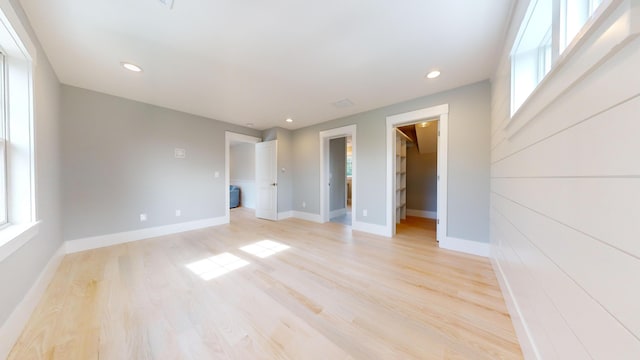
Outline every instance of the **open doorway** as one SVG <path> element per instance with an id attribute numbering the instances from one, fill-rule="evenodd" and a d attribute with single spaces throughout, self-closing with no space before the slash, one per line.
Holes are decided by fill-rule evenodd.
<path id="1" fill-rule="evenodd" d="M 259 138 L 231 132 L 226 132 L 225 138 L 226 146 L 226 197 L 226 216 L 228 221 L 231 221 L 234 213 L 243 212 L 249 212 L 253 216 L 256 206 L 257 188 L 255 172 L 255 144 L 262 140 Z"/>
<path id="2" fill-rule="evenodd" d="M 343 169 L 341 174 L 334 178 L 338 180 L 342 179 L 339 184 L 334 184 L 333 188 L 339 188 L 344 189 L 336 197 L 335 208 L 340 208 L 341 203 L 345 213 L 350 209 L 349 215 L 357 213 L 357 183 L 356 162 L 357 158 L 356 125 L 351 125 L 343 127 L 319 132 L 320 148 L 320 204 L 321 222 L 327 222 L 331 220 L 331 193 L 333 175 L 331 169 L 331 141 L 336 138 L 336 143 L 343 143 L 342 147 L 336 149 L 336 159 L 342 159 L 339 167 Z M 350 156 L 347 160 L 347 150 L 350 138 Z M 352 227 L 355 219 L 350 218 Z M 350 175 L 350 180 L 347 174 L 347 165 Z"/>
<path id="3" fill-rule="evenodd" d="M 439 241 L 446 239 L 447 209 L 447 176 L 448 106 L 446 104 L 387 117 L 387 233 L 391 236 L 395 236 L 397 229 L 397 222 L 402 223 L 402 219 L 412 215 L 421 215 L 420 219 L 428 217 L 436 217 L 429 222 L 428 219 L 420 220 L 425 222 L 424 227 L 435 227 L 435 231 L 427 231 L 424 236 L 434 238 Z M 407 195 L 407 149 L 406 144 L 408 136 L 403 136 L 397 128 L 408 127 L 416 128 L 416 124 L 420 131 L 430 129 L 436 133 L 436 147 L 435 151 L 436 169 L 436 190 L 435 194 L 436 209 L 435 214 L 429 209 L 407 209 L 409 202 Z M 416 206 L 415 199 L 411 199 L 412 206 Z M 416 150 L 409 148 L 410 153 Z M 424 149 L 429 148 L 426 144 Z"/>
<path id="4" fill-rule="evenodd" d="M 395 147 L 396 151 L 396 182 L 395 207 L 396 234 L 419 234 L 424 237 L 436 240 L 437 202 L 437 154 L 439 118 L 434 118 L 411 124 L 405 124 L 395 127 L 396 131 Z"/>
<path id="5" fill-rule="evenodd" d="M 352 174 L 352 140 L 351 136 L 329 139 L 329 180 L 330 222 L 338 223 L 350 226 L 352 225 L 351 200 Z"/>

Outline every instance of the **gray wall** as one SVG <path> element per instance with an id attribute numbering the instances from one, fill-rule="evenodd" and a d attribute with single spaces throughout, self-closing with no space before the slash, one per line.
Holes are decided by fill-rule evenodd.
<path id="1" fill-rule="evenodd" d="M 407 209 L 437 212 L 437 152 L 425 154 L 420 154 L 416 146 L 407 146 Z"/>
<path id="2" fill-rule="evenodd" d="M 330 182 L 330 211 L 345 209 L 346 189 L 346 137 L 331 139 L 329 142 L 329 154 Z"/>
<path id="3" fill-rule="evenodd" d="M 62 86 L 62 130 L 64 239 L 69 240 L 203 219 L 225 216 L 225 136 L 225 130 L 260 137 L 258 131 L 108 95 L 69 86 Z M 186 159 L 174 159 L 174 148 L 186 149 Z M 140 213 L 147 213 L 147 222 L 139 222 Z M 182 217 L 175 217 L 175 209 L 181 209 Z"/>
<path id="4" fill-rule="evenodd" d="M 34 117 L 36 162 L 37 210 L 38 218 L 41 222 L 38 235 L 0 263 L 0 284 L 2 284 L 0 299 L 0 324 L 4 324 L 8 317 L 33 284 L 53 254 L 62 245 L 60 195 L 60 165 L 59 110 L 60 84 L 47 59 L 18 1 L 11 2 L 38 51 L 38 61 L 33 73 L 34 93 Z"/>
<path id="5" fill-rule="evenodd" d="M 277 157 L 278 165 L 278 213 L 292 211 L 293 181 L 293 172 L 292 153 L 293 149 L 292 136 L 292 131 L 277 127 L 271 129 L 263 130 L 262 135 L 263 141 L 278 140 L 278 153 Z"/>
<path id="6" fill-rule="evenodd" d="M 230 149 L 230 179 L 247 180 L 255 180 L 255 145 L 250 143 L 244 143 L 231 146 Z"/>
<path id="7" fill-rule="evenodd" d="M 354 214 L 355 220 L 378 225 L 386 225 L 386 117 L 427 107 L 449 103 L 449 163 L 448 236 L 482 242 L 488 242 L 489 170 L 490 82 L 485 81 L 456 89 L 396 104 L 297 130 L 293 134 L 294 155 L 293 160 L 295 170 L 293 202 L 295 210 L 319 214 L 319 132 L 352 124 L 357 124 L 357 170 L 356 198 L 359 214 Z M 363 217 L 363 209 L 368 209 L 368 217 Z M 301 207 L 304 200 L 306 208 Z"/>
<path id="8" fill-rule="evenodd" d="M 255 144 L 249 143 L 240 143 L 230 147 L 229 161 L 230 160 L 229 168 L 230 172 L 230 185 L 234 185 L 240 187 L 240 202 L 242 207 L 255 209 L 256 195 L 255 168 Z"/>

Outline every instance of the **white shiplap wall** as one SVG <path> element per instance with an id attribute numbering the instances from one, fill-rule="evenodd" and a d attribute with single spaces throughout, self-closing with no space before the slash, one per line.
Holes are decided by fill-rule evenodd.
<path id="1" fill-rule="evenodd" d="M 519 1 L 515 7 L 500 63 L 492 79 L 491 256 L 526 357 L 546 359 L 640 359 L 640 37 L 640 1 L 636 0 L 604 1 L 605 9 L 514 117 L 510 117 L 510 74 L 509 51 L 529 1 Z"/>

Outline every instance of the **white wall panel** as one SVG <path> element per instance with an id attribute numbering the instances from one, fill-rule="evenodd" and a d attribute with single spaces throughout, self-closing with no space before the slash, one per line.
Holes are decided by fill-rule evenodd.
<path id="1" fill-rule="evenodd" d="M 556 359 L 640 359 L 640 289 L 637 278 L 640 273 L 640 73 L 640 42 L 631 11 L 638 11 L 638 1 L 619 0 L 580 42 L 579 47 L 552 72 L 512 122 L 510 118 L 509 50 L 528 1 L 517 3 L 500 62 L 492 80 L 491 229 L 492 259 L 512 314 L 525 355 L 529 358 Z"/>
<path id="2" fill-rule="evenodd" d="M 537 349 L 543 359 L 588 358 L 588 354 L 581 343 L 563 317 L 559 315 L 555 304 L 546 292 L 539 274 L 549 268 L 547 264 L 548 260 L 512 225 L 494 209 L 492 209 L 492 230 L 497 236 L 502 238 L 500 249 L 504 257 L 500 263 L 502 268 L 508 275 L 508 279 L 512 290 L 517 298 L 527 299 L 527 304 L 521 308 L 528 323 L 529 328 L 536 334 L 536 341 Z"/>
<path id="3" fill-rule="evenodd" d="M 640 259 L 640 242 L 638 236 L 640 229 L 640 178 L 550 178 L 545 179 L 492 179 L 492 191 L 520 204 L 610 245 Z"/>
<path id="4" fill-rule="evenodd" d="M 519 257 L 522 261 L 521 267 L 526 268 L 531 275 L 531 280 L 515 277 L 510 283 L 525 284 L 531 291 L 546 294 L 551 302 L 547 307 L 540 320 L 547 325 L 543 332 L 546 336 L 539 343 L 553 343 L 555 350 L 564 354 L 561 358 L 627 359 L 640 351 L 640 344 L 634 336 L 609 314 L 585 291 L 569 276 L 565 273 L 544 254 L 496 209 L 492 209 L 493 230 L 503 238 L 502 243 L 509 242 L 513 243 L 518 255 L 511 255 L 511 259 Z M 515 294 L 531 303 L 524 309 L 534 306 L 539 308 L 543 303 L 538 298 L 525 294 Z"/>
<path id="5" fill-rule="evenodd" d="M 640 112 L 640 96 L 633 100 L 611 109 L 554 136 L 546 139 L 507 158 L 494 164 L 493 169 L 495 177 L 535 177 L 562 176 L 624 176 L 640 174 L 640 161 L 629 161 L 629 154 L 640 154 L 640 141 L 637 141 L 640 133 L 640 122 L 637 117 Z"/>

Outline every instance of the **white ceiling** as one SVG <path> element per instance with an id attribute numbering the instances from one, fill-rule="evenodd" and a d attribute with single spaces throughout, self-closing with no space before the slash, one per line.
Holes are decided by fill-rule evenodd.
<path id="1" fill-rule="evenodd" d="M 488 78 L 496 63 L 512 0 L 176 0 L 172 10 L 155 0 L 20 0 L 61 82 L 67 84 L 241 125 L 252 123 L 258 130 L 278 126 L 293 129 L 461 86 Z M 140 65 L 145 71 L 137 74 L 125 70 L 119 65 L 124 60 Z M 442 77 L 431 81 L 423 77 L 432 69 L 442 70 Z M 338 109 L 331 104 L 347 97 L 355 105 Z M 290 124 L 283 122 L 288 116 L 295 120 Z"/>

